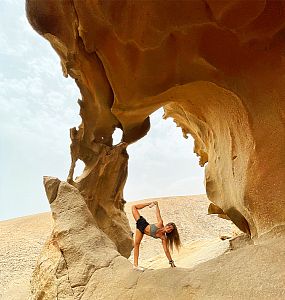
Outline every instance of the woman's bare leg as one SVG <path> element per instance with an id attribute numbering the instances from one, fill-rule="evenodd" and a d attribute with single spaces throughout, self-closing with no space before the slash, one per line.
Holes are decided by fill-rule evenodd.
<path id="1" fill-rule="evenodd" d="M 135 220 L 136 221 L 140 218 L 140 214 L 139 214 L 138 210 L 134 204 L 132 207 L 132 213 Z"/>
<path id="2" fill-rule="evenodd" d="M 140 230 L 136 229 L 135 239 L 134 246 L 134 266 L 136 267 L 138 266 L 139 250 L 140 244 L 143 237 L 143 234 Z M 140 218 L 140 214 L 139 214 L 138 210 L 143 208 L 151 204 L 153 202 L 146 202 L 148 203 L 141 204 L 137 204 L 132 206 L 132 213 L 135 220 L 136 221 Z"/>
<path id="3" fill-rule="evenodd" d="M 136 229 L 135 239 L 134 246 L 134 266 L 138 266 L 139 250 L 140 244 L 143 237 L 143 235 L 140 230 Z"/>
<path id="4" fill-rule="evenodd" d="M 153 202 L 146 202 L 148 203 L 141 204 L 137 204 L 132 206 L 132 213 L 135 220 L 136 221 L 140 218 L 140 214 L 139 214 L 138 210 L 143 208 L 151 204 Z"/>

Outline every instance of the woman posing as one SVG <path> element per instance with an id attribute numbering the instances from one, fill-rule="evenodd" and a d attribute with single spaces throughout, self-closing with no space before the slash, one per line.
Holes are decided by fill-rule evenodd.
<path id="1" fill-rule="evenodd" d="M 144 268 L 138 266 L 139 250 L 140 244 L 144 234 L 146 234 L 154 238 L 160 238 L 162 241 L 163 248 L 171 266 L 171 267 L 175 267 L 174 261 L 173 261 L 169 251 L 169 247 L 173 252 L 173 243 L 178 251 L 181 244 L 180 239 L 176 225 L 173 223 L 169 223 L 164 226 L 163 222 L 158 205 L 157 201 L 141 204 L 137 204 L 132 206 L 132 213 L 136 222 L 136 231 L 134 245 L 134 268 L 143 272 Z M 156 206 L 156 211 L 157 223 L 153 224 L 149 224 L 144 217 L 140 215 L 139 210 L 147 206 L 151 207 Z"/>

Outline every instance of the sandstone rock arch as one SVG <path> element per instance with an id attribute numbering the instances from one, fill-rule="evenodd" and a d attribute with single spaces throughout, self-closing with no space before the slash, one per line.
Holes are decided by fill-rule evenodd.
<path id="1" fill-rule="evenodd" d="M 166 2 L 147 2 L 142 7 L 139 2 L 123 1 L 97 2 L 67 1 L 51 2 L 27 0 L 27 13 L 32 26 L 49 41 L 60 56 L 64 74 L 74 77 L 82 93 L 81 109 L 82 123 L 78 132 L 73 128 L 71 136 L 73 140 L 78 139 L 79 154 L 73 154 L 81 158 L 88 167 L 96 155 L 112 145 L 112 133 L 116 127 L 123 128 L 123 143 L 132 143 L 146 134 L 149 129 L 148 115 L 163 105 L 167 116 L 172 116 L 185 132 L 193 135 L 196 142 L 195 151 L 201 158 L 201 164 L 209 161 L 206 172 L 207 192 L 210 200 L 223 209 L 241 229 L 257 236 L 284 222 L 284 214 L 281 210 L 284 188 L 279 178 L 284 178 L 284 162 L 279 160 L 284 154 L 283 48 L 284 6 L 282 1 L 252 1 L 247 6 L 241 1 L 226 1 L 222 6 L 214 1 Z M 273 183 L 280 188 L 271 189 Z M 122 173 L 118 182 L 124 181 Z"/>
<path id="2" fill-rule="evenodd" d="M 79 100 L 82 123 L 79 127 L 71 130 L 71 144 L 72 164 L 68 181 L 81 192 L 97 224 L 112 239 L 121 255 L 128 256 L 132 247 L 128 223 L 124 214 L 123 188 L 127 174 L 127 146 L 143 137 L 149 130 L 149 114 L 163 106 L 167 117 L 173 117 L 186 136 L 189 132 L 195 139 L 195 151 L 200 157 L 200 165 L 207 163 L 205 176 L 207 194 L 210 200 L 224 212 L 240 229 L 257 238 L 270 231 L 285 225 L 284 196 L 285 163 L 283 158 L 285 153 L 284 44 L 285 9 L 283 1 L 146 1 L 143 6 L 140 1 L 59 1 L 27 0 L 27 16 L 34 29 L 49 41 L 60 57 L 64 75 L 73 77 L 80 89 L 83 99 Z M 81 177 L 74 181 L 72 177 L 74 164 L 78 158 L 85 162 L 86 167 Z M 121 128 L 123 132 L 122 144 L 112 146 L 112 135 L 115 128 Z"/>

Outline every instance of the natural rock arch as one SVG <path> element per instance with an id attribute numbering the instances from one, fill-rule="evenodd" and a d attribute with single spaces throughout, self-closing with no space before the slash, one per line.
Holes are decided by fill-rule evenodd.
<path id="1" fill-rule="evenodd" d="M 202 162 L 209 160 L 206 174 L 208 197 L 224 210 L 228 211 L 236 225 L 240 222 L 234 212 L 243 217 L 249 225 L 248 229 L 254 237 L 268 231 L 284 221 L 284 213 L 275 207 L 281 207 L 283 189 L 269 189 L 274 181 L 276 185 L 284 173 L 284 166 L 279 159 L 284 153 L 284 114 L 282 50 L 284 46 L 282 39 L 285 14 L 282 1 L 253 2 L 245 8 L 241 1 L 231 5 L 230 1 L 221 6 L 214 2 L 146 2 L 143 7 L 139 2 L 116 1 L 106 2 L 59 1 L 49 3 L 30 0 L 27 4 L 27 11 L 30 22 L 37 31 L 49 40 L 61 58 L 64 74 L 74 77 L 82 94 L 81 108 L 82 124 L 77 134 L 72 130 L 72 139 L 79 139 L 79 156 L 88 165 L 93 154 L 112 145 L 112 134 L 115 127 L 123 128 L 123 141 L 130 144 L 143 136 L 149 129 L 148 114 L 165 105 L 168 115 L 173 115 L 186 131 L 194 135 L 197 146 L 195 150 L 201 157 Z M 264 146 L 265 137 L 270 148 Z M 192 117 L 190 122 L 182 116 Z M 220 168 L 215 160 L 221 160 Z M 246 8 L 247 14 L 241 15 Z M 278 18 L 273 14 L 278 11 Z M 222 149 L 226 141 L 226 149 Z"/>
<path id="2" fill-rule="evenodd" d="M 284 192 L 285 163 L 282 159 L 285 153 L 284 42 L 285 9 L 283 1 L 161 1 L 148 1 L 142 6 L 140 1 L 59 1 L 27 0 L 27 15 L 32 26 L 49 41 L 60 57 L 64 75 L 73 77 L 80 89 L 83 99 L 79 100 L 82 123 L 79 128 L 71 129 L 71 143 L 72 164 L 68 181 L 80 191 L 99 228 L 103 230 L 115 244 L 119 252 L 127 258 L 132 246 L 128 222 L 124 213 L 123 187 L 127 176 L 127 145 L 143 137 L 149 129 L 149 114 L 163 106 L 167 116 L 171 116 L 186 134 L 190 133 L 195 139 L 195 151 L 200 157 L 200 163 L 206 166 L 206 188 L 209 199 L 215 204 L 242 230 L 257 238 L 271 230 L 285 225 Z M 74 163 L 79 158 L 87 165 L 81 177 L 74 182 L 72 178 Z M 123 129 L 122 143 L 112 146 L 112 134 L 116 127 Z"/>

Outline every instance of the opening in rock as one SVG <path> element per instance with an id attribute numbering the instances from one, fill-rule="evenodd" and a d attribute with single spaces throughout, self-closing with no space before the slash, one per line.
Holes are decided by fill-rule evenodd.
<path id="1" fill-rule="evenodd" d="M 74 171 L 74 179 L 76 179 L 76 177 L 82 175 L 83 171 L 85 167 L 85 165 L 83 161 L 79 159 L 76 161 L 76 165 Z"/>
<path id="2" fill-rule="evenodd" d="M 205 194 L 204 179 L 204 167 L 199 166 L 199 158 L 193 153 L 194 139 L 189 134 L 187 139 L 183 138 L 182 128 L 177 127 L 171 117 L 163 121 L 164 110 L 160 109 L 151 115 L 151 129 L 145 137 L 128 147 L 129 159 L 129 169 L 127 182 L 124 190 L 125 200 L 130 201 L 136 201 L 140 199 L 145 199 L 138 203 L 150 202 L 154 197 L 159 203 L 161 215 L 165 225 L 169 222 L 174 222 L 177 226 L 181 241 L 183 246 L 178 254 L 176 250 L 171 254 L 178 266 L 189 268 L 220 255 L 225 252 L 228 247 L 228 241 L 222 241 L 222 236 L 226 239 L 232 234 L 232 223 L 215 215 L 208 215 L 209 202 Z M 168 263 L 160 239 L 155 239 L 145 234 L 140 244 L 139 264 L 147 268 L 156 269 L 168 267 Z M 150 224 L 157 223 L 155 208 L 145 207 L 138 212 L 145 217 Z M 132 230 L 136 232 L 135 222 L 130 210 L 131 203 L 126 205 L 126 209 Z M 128 260 L 133 261 L 134 250 Z"/>
<path id="3" fill-rule="evenodd" d="M 121 129 L 117 128 L 116 128 L 112 136 L 113 140 L 113 145 L 116 145 L 120 143 L 122 138 L 123 133 Z"/>
<path id="4" fill-rule="evenodd" d="M 124 191 L 126 201 L 132 201 L 154 197 L 186 195 L 205 194 L 205 188 L 203 183 L 204 177 L 204 168 L 199 166 L 199 159 L 193 152 L 194 140 L 190 135 L 187 139 L 183 138 L 181 128 L 177 127 L 171 118 L 163 121 L 163 109 L 160 109 L 151 115 L 151 126 L 150 130 L 146 136 L 135 143 L 128 146 L 129 160 L 129 169 L 127 182 Z"/>

